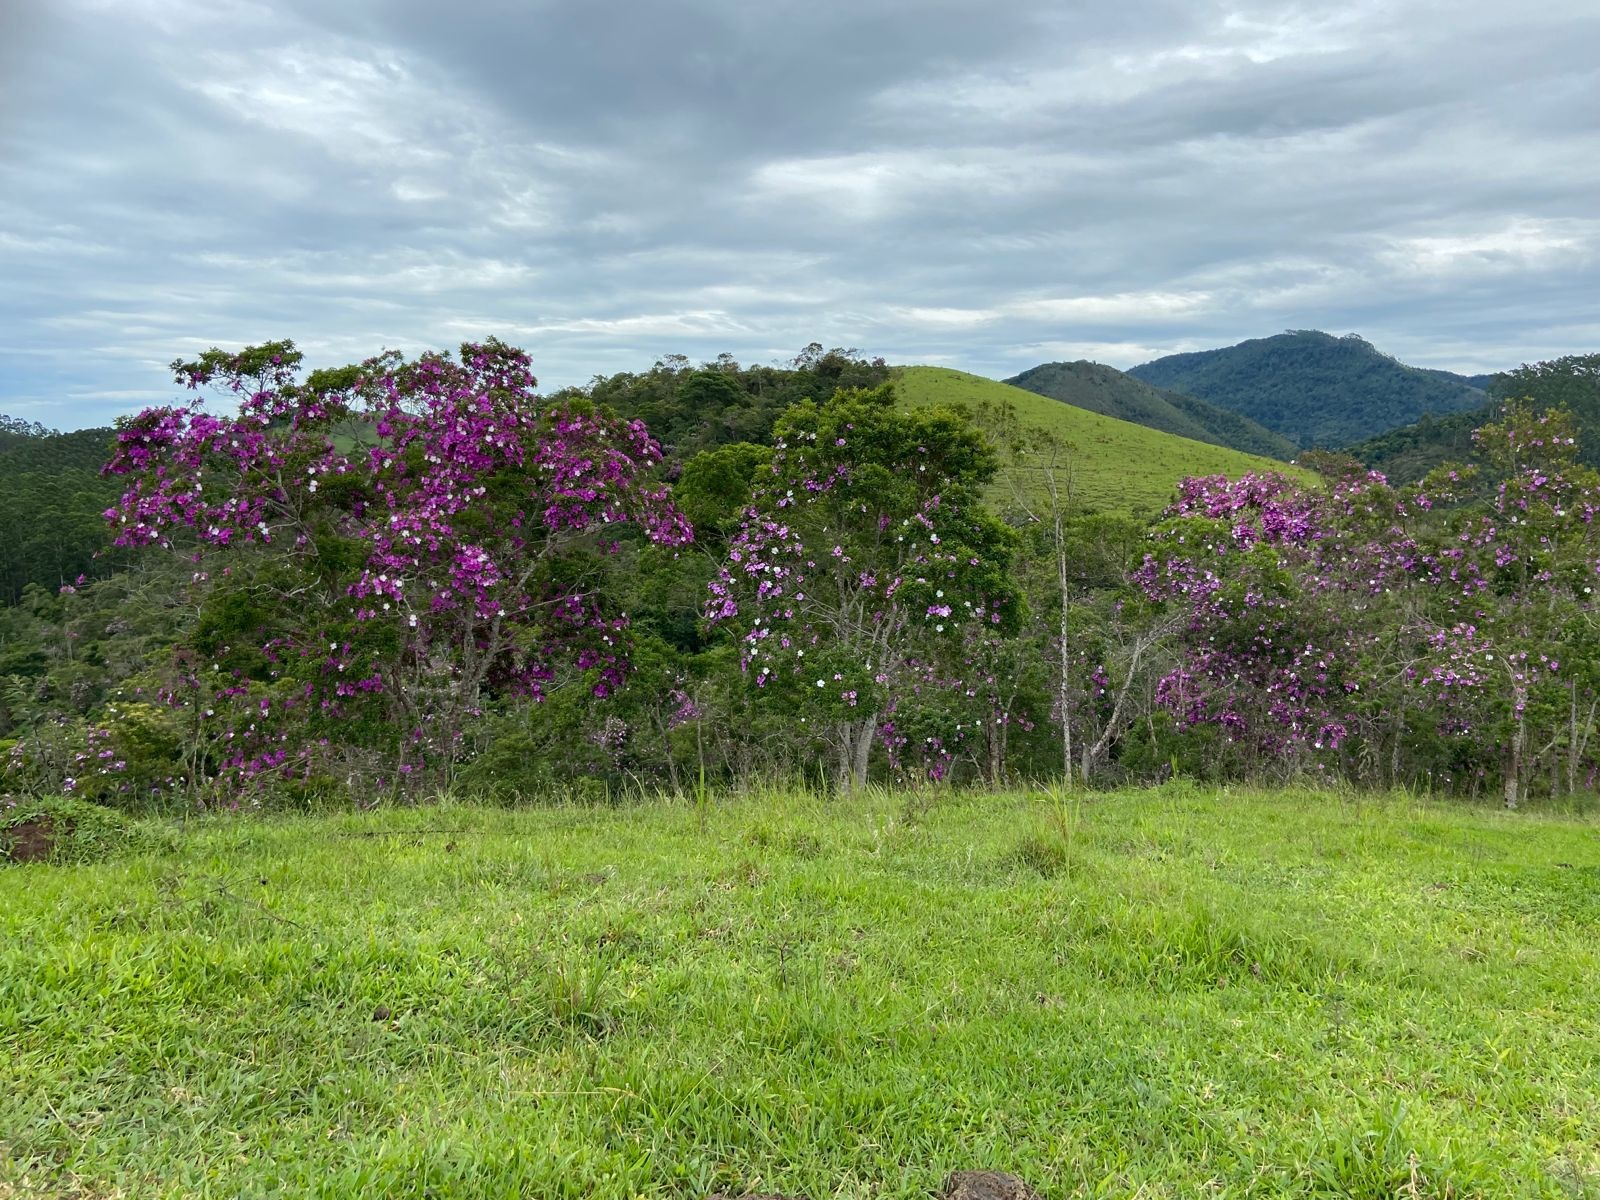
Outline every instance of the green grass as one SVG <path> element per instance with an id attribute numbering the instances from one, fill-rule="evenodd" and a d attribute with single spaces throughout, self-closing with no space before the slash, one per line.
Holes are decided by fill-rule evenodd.
<path id="1" fill-rule="evenodd" d="M 917 366 L 901 368 L 896 375 L 899 395 L 909 405 L 1011 403 L 1023 422 L 1053 431 L 1073 445 L 1078 452 L 1073 465 L 1075 498 L 1090 509 L 1144 516 L 1156 514 L 1173 499 L 1178 481 L 1186 475 L 1224 474 L 1235 477 L 1248 472 L 1278 471 L 1312 482 L 1314 476 L 1282 462 L 1196 441 L 1089 411 L 1018 388 L 948 368 Z"/>
<path id="2" fill-rule="evenodd" d="M 322 817 L 201 820 L 169 850 L 99 865 L 0 869 L 0 1196 L 703 1196 L 722 1187 L 822 1196 L 925 1197 L 952 1168 L 1016 1171 L 1050 1196 L 1600 1196 L 1600 823 L 1584 820 L 1305 792 L 1224 792 L 1182 783 L 1056 807 L 1026 795 L 826 802 L 775 795 L 710 803 L 658 802 L 618 810 L 437 808 Z"/>

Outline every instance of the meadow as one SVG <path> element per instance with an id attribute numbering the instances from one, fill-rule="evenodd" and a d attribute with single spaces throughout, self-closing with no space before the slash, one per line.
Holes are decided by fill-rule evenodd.
<path id="1" fill-rule="evenodd" d="M 1277 472 L 1310 484 L 1315 475 L 1282 462 L 1200 442 L 1080 408 L 1016 387 L 949 368 L 913 366 L 896 370 L 897 395 L 910 408 L 943 404 L 1012 406 L 1023 425 L 1053 433 L 1072 446 L 1072 496 L 1087 510 L 1154 517 L 1173 501 L 1178 482 L 1186 476 L 1224 474 L 1233 478 L 1253 472 Z"/>
<path id="2" fill-rule="evenodd" d="M 719 1191 L 822 1197 L 927 1197 L 956 1168 L 1014 1171 L 1047 1196 L 1600 1196 L 1600 1016 L 1592 991 L 1600 961 L 1600 821 L 1592 814 L 1511 813 L 1396 795 L 1230 788 L 1179 782 L 1070 800 L 1037 794 L 887 794 L 833 801 L 777 792 L 693 803 L 661 799 L 612 808 L 443 806 L 306 816 L 204 817 L 160 834 L 156 847 L 94 864 L 0 868 L 0 1196 L 704 1196 Z"/>

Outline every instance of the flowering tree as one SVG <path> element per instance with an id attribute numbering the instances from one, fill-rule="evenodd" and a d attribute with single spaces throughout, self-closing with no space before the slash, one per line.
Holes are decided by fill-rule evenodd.
<path id="1" fill-rule="evenodd" d="M 1360 685 L 1347 677 L 1352 661 L 1348 606 L 1333 597 L 1339 585 L 1321 586 L 1319 569 L 1325 498 L 1282 475 L 1248 475 L 1234 482 L 1220 476 L 1185 480 L 1159 536 L 1159 549 L 1147 555 L 1133 577 L 1149 599 L 1175 604 L 1185 618 L 1183 661 L 1160 681 L 1156 696 L 1182 726 L 1215 725 L 1254 761 L 1294 762 L 1305 750 L 1336 749 L 1348 734 L 1346 695 Z"/>
<path id="2" fill-rule="evenodd" d="M 979 504 L 979 490 L 995 472 L 994 452 L 964 416 L 948 409 L 897 410 L 891 385 L 870 391 L 841 391 L 825 404 L 803 403 L 788 410 L 775 426 L 775 453 L 756 485 L 718 577 L 710 583 L 709 620 L 738 626 L 742 649 L 741 664 L 755 687 L 777 698 L 826 737 L 835 757 L 834 778 L 841 790 L 863 786 L 875 738 L 897 749 L 902 741 L 898 728 L 935 662 L 958 661 L 970 626 L 1005 629 L 1015 620 L 1018 600 L 1007 570 L 1015 536 Z"/>
<path id="3" fill-rule="evenodd" d="M 1427 759 L 1431 747 L 1456 746 L 1448 757 L 1498 771 L 1506 805 L 1515 807 L 1534 772 L 1563 763 L 1569 790 L 1589 756 L 1600 698 L 1600 621 L 1594 598 L 1600 582 L 1600 476 L 1577 464 L 1577 440 L 1570 416 L 1512 403 L 1501 420 L 1476 432 L 1478 451 L 1501 482 L 1489 503 L 1463 503 L 1471 471 L 1444 467 L 1415 488 L 1394 489 L 1379 475 L 1346 475 L 1326 490 L 1307 489 L 1281 477 L 1189 480 L 1135 579 L 1152 599 L 1176 605 L 1186 620 L 1183 662 L 1162 680 L 1158 695 L 1183 727 L 1216 726 L 1249 762 L 1289 766 L 1355 749 L 1360 755 L 1344 767 L 1360 777 L 1386 763 L 1391 782 L 1400 778 L 1404 758 Z"/>
<path id="4" fill-rule="evenodd" d="M 1578 464 L 1579 446 L 1573 416 L 1561 409 L 1537 413 L 1529 405 L 1511 401 L 1500 420 L 1475 431 L 1474 440 L 1487 465 L 1501 480 L 1487 510 L 1454 513 L 1407 566 L 1431 599 L 1425 651 L 1413 676 L 1456 732 L 1501 748 L 1502 796 L 1508 807 L 1516 807 L 1535 766 L 1548 762 L 1564 742 L 1567 787 L 1572 789 L 1592 736 L 1600 674 L 1595 655 L 1597 624 L 1596 587 L 1600 585 L 1600 474 Z"/>
<path id="5" fill-rule="evenodd" d="M 127 491 L 108 513 L 118 545 L 181 549 L 199 558 L 228 556 L 270 600 L 254 674 L 277 693 L 269 699 L 245 683 L 236 699 L 253 709 L 296 704 L 313 733 L 320 724 L 333 747 L 348 746 L 358 717 L 367 716 L 377 762 L 403 775 L 446 767 L 457 753 L 465 723 L 493 690 L 539 698 L 562 675 L 586 671 L 592 695 L 602 698 L 624 681 L 626 615 L 610 610 L 602 590 L 605 560 L 628 529 L 666 547 L 688 542 L 692 532 L 652 473 L 661 453 L 640 422 L 624 423 L 579 400 L 557 406 L 540 403 L 527 354 L 492 340 L 408 362 L 392 351 L 354 367 L 299 378 L 301 356 L 288 341 L 173 364 L 178 380 L 194 390 L 209 384 L 239 403 L 236 415 L 211 415 L 201 402 L 147 410 L 121 424 L 108 473 L 128 477 Z M 320 738 L 234 764 L 244 772 L 308 767 Z"/>

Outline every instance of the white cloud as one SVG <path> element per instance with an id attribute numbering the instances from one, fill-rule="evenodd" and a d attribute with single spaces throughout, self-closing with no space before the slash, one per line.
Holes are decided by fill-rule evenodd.
<path id="1" fill-rule="evenodd" d="M 495 10 L 411 0 L 53 0 L 28 21 L 26 52 L 5 52 L 0 106 L 0 411 L 60 412 L 59 423 L 102 420 L 167 386 L 165 362 L 201 347 L 292 335 L 316 362 L 348 361 L 389 345 L 414 351 L 492 332 L 525 341 L 550 385 L 647 365 L 662 353 L 786 358 L 810 340 L 1007 375 L 1048 357 L 1096 357 L 1118 365 L 1294 327 L 1354 331 L 1415 362 L 1475 369 L 1595 348 L 1599 318 L 1600 77 L 1592 69 L 1600 17 L 1591 0 L 1556 0 L 1519 12 L 1493 0 L 1461 0 L 1445 18 L 1426 0 L 1357 0 L 1337 6 L 1254 0 L 1095 0 L 1069 8 L 1044 0 L 976 8 L 959 0 L 843 0 L 794 13 L 735 0 L 600 6 L 569 0 Z"/>

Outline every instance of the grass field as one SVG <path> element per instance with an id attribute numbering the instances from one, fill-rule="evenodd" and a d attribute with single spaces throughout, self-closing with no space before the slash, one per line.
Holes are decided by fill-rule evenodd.
<path id="1" fill-rule="evenodd" d="M 948 368 L 917 366 L 900 368 L 896 384 L 901 398 L 910 405 L 1011 403 L 1022 421 L 1054 431 L 1078 450 L 1073 466 L 1075 495 L 1085 506 L 1101 511 L 1154 516 L 1172 500 L 1179 480 L 1187 475 L 1225 474 L 1234 477 L 1251 471 L 1278 471 L 1309 480 L 1315 477 L 1281 462 L 1193 440 L 1099 414 L 1009 385 Z"/>
<path id="2" fill-rule="evenodd" d="M 169 850 L 92 866 L 0 868 L 0 1196 L 699 1197 L 722 1188 L 825 1197 L 925 1197 L 952 1168 L 1009 1169 L 1051 1196 L 1600 1196 L 1600 822 L 1326 794 L 1230 792 L 1181 782 L 1057 807 L 1030 795 L 947 797 L 923 807 L 884 793 L 845 803 L 772 795 L 694 806 L 661 802 L 614 810 L 433 808 L 323 817 L 204 819 Z"/>

